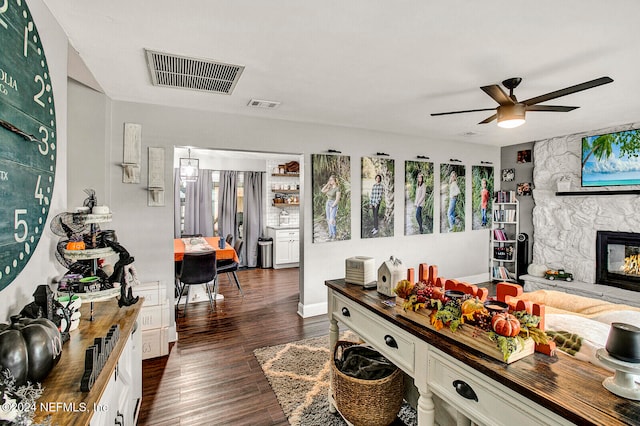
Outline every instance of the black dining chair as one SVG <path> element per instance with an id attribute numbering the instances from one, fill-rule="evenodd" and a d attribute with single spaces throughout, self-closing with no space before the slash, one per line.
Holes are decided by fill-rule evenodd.
<path id="1" fill-rule="evenodd" d="M 190 253 L 185 252 L 180 272 L 177 276 L 177 280 L 180 284 L 180 293 L 175 307 L 178 308 L 182 297 L 186 290 L 186 302 L 185 300 L 183 315 L 186 316 L 187 309 L 189 301 L 190 285 L 202 284 L 205 285 L 211 308 L 214 309 L 214 304 L 215 296 L 212 295 L 210 284 L 212 281 L 215 290 L 217 283 L 217 275 L 216 252 L 211 250 L 210 252 Z"/>
<path id="2" fill-rule="evenodd" d="M 226 244 L 231 245 L 233 244 L 233 235 L 231 234 L 227 234 L 226 239 L 225 237 Z"/>
<path id="3" fill-rule="evenodd" d="M 235 260 L 231 259 L 223 259 L 217 261 L 217 270 L 218 274 L 226 273 L 230 283 L 231 281 L 231 274 L 232 274 L 239 291 L 244 297 L 244 293 L 238 279 L 237 272 L 239 265 Z M 243 246 L 243 240 L 239 238 L 233 248 L 240 257 L 240 251 Z M 214 298 L 217 294 L 217 280 L 214 289 Z"/>

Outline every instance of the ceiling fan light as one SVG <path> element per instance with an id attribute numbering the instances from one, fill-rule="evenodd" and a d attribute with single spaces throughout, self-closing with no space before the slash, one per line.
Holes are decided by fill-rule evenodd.
<path id="1" fill-rule="evenodd" d="M 505 105 L 498 107 L 497 112 L 497 118 L 498 126 L 504 128 L 514 128 L 519 126 L 525 123 L 525 104 L 515 104 L 513 105 Z"/>

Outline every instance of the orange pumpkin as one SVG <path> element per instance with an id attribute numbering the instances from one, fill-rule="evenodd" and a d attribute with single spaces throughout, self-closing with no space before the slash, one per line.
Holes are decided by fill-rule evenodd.
<path id="1" fill-rule="evenodd" d="M 518 335 L 521 329 L 519 320 L 513 315 L 508 313 L 496 313 L 492 318 L 491 324 L 493 329 L 497 334 L 508 337 L 513 337 Z"/>
<path id="2" fill-rule="evenodd" d="M 85 250 L 86 246 L 84 242 L 85 241 L 69 241 L 66 246 L 67 251 L 68 250 Z"/>
<path id="3" fill-rule="evenodd" d="M 464 320 L 469 320 L 469 321 L 473 320 L 474 314 L 477 310 L 478 311 L 486 313 L 486 309 L 483 303 L 476 297 L 467 299 L 462 303 L 461 308 L 462 316 Z"/>

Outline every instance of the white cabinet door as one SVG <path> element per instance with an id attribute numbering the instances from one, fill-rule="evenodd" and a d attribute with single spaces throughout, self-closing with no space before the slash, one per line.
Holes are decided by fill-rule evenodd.
<path id="1" fill-rule="evenodd" d="M 273 260 L 274 268 L 285 267 L 295 267 L 299 261 L 299 230 L 295 229 L 279 229 L 269 233 L 274 240 Z"/>

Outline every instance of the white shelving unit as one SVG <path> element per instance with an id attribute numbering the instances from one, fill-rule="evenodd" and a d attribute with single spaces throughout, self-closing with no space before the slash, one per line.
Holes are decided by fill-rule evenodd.
<path id="1" fill-rule="evenodd" d="M 518 250 L 517 238 L 519 234 L 519 206 L 514 191 L 499 191 L 496 195 L 493 205 L 493 214 L 492 227 L 490 237 L 490 276 L 492 281 L 500 281 L 517 283 L 518 271 Z"/>

